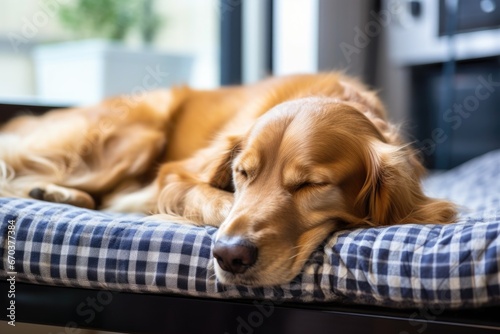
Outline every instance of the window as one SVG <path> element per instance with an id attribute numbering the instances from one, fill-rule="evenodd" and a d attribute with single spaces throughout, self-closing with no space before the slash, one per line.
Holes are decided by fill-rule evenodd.
<path id="1" fill-rule="evenodd" d="M 153 89 L 184 83 L 201 89 L 219 86 L 219 48 L 220 8 L 218 0 L 135 0 L 131 1 L 109 0 L 3 0 L 3 9 L 0 13 L 0 91 L 0 100 L 27 100 L 42 103 L 86 104 L 95 102 L 107 96 Z M 93 17 L 100 19 L 95 28 L 86 23 Z M 151 42 L 146 41 L 148 33 L 152 38 Z"/>

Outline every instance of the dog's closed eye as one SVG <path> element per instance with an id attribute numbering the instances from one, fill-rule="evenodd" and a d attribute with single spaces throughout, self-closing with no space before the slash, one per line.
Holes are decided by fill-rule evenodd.
<path id="1" fill-rule="evenodd" d="M 254 179 L 257 175 L 258 172 L 256 167 L 255 166 L 247 164 L 248 163 L 237 163 L 233 168 L 233 175 L 235 178 L 239 178 L 241 181 L 245 181 Z"/>
<path id="2" fill-rule="evenodd" d="M 241 168 L 237 168 L 236 170 L 235 168 L 235 173 L 245 179 L 247 179 L 249 176 L 248 172 L 245 169 Z"/>
<path id="3" fill-rule="evenodd" d="M 305 190 L 315 190 L 323 188 L 328 186 L 329 184 L 325 182 L 314 182 L 306 181 L 294 185 L 291 189 L 292 192 L 297 192 Z"/>

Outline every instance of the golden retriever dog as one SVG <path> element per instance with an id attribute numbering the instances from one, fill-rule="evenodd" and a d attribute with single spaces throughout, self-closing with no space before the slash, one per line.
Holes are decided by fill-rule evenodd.
<path id="1" fill-rule="evenodd" d="M 181 87 L 134 96 L 112 98 L 94 106 L 51 111 L 41 116 L 20 116 L 0 127 L 0 145 L 1 195 L 30 198 L 73 205 L 85 208 L 154 214 L 180 222 L 219 227 L 213 247 L 214 264 L 217 277 L 222 283 L 267 286 L 288 282 L 296 276 L 311 253 L 333 231 L 344 228 L 412 223 L 449 223 L 455 220 L 455 209 L 452 203 L 427 197 L 422 191 L 420 178 L 424 170 L 413 149 L 402 141 L 396 128 L 387 122 L 384 108 L 376 95 L 357 81 L 339 73 L 325 73 L 271 78 L 253 85 L 204 91 Z"/>

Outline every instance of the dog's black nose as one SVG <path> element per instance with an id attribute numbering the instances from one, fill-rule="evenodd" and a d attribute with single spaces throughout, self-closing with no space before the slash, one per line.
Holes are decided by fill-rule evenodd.
<path id="1" fill-rule="evenodd" d="M 243 273 L 256 262 L 258 253 L 257 247 L 252 243 L 241 238 L 234 237 L 232 238 L 220 238 L 215 244 L 213 250 L 213 254 L 219 265 L 223 270 L 235 274 L 239 274 Z"/>

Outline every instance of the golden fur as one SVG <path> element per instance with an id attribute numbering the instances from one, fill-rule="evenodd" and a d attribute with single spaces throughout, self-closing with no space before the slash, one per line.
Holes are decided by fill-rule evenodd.
<path id="1" fill-rule="evenodd" d="M 0 196 L 30 197 L 88 208 L 153 213 L 182 222 L 220 226 L 216 239 L 238 237 L 253 243 L 258 250 L 257 261 L 240 273 L 227 271 L 215 264 L 216 273 L 221 282 L 255 285 L 269 285 L 287 282 L 298 274 L 309 255 L 327 235 L 336 229 L 363 226 L 378 226 L 407 223 L 451 223 L 456 212 L 452 203 L 429 198 L 423 194 L 419 180 L 424 170 L 412 149 L 401 140 L 394 126 L 387 122 L 384 109 L 376 95 L 354 80 L 337 73 L 272 78 L 251 86 L 223 88 L 211 91 L 194 90 L 184 87 L 107 100 L 96 106 L 52 111 L 40 117 L 26 116 L 15 118 L 0 128 Z"/>

